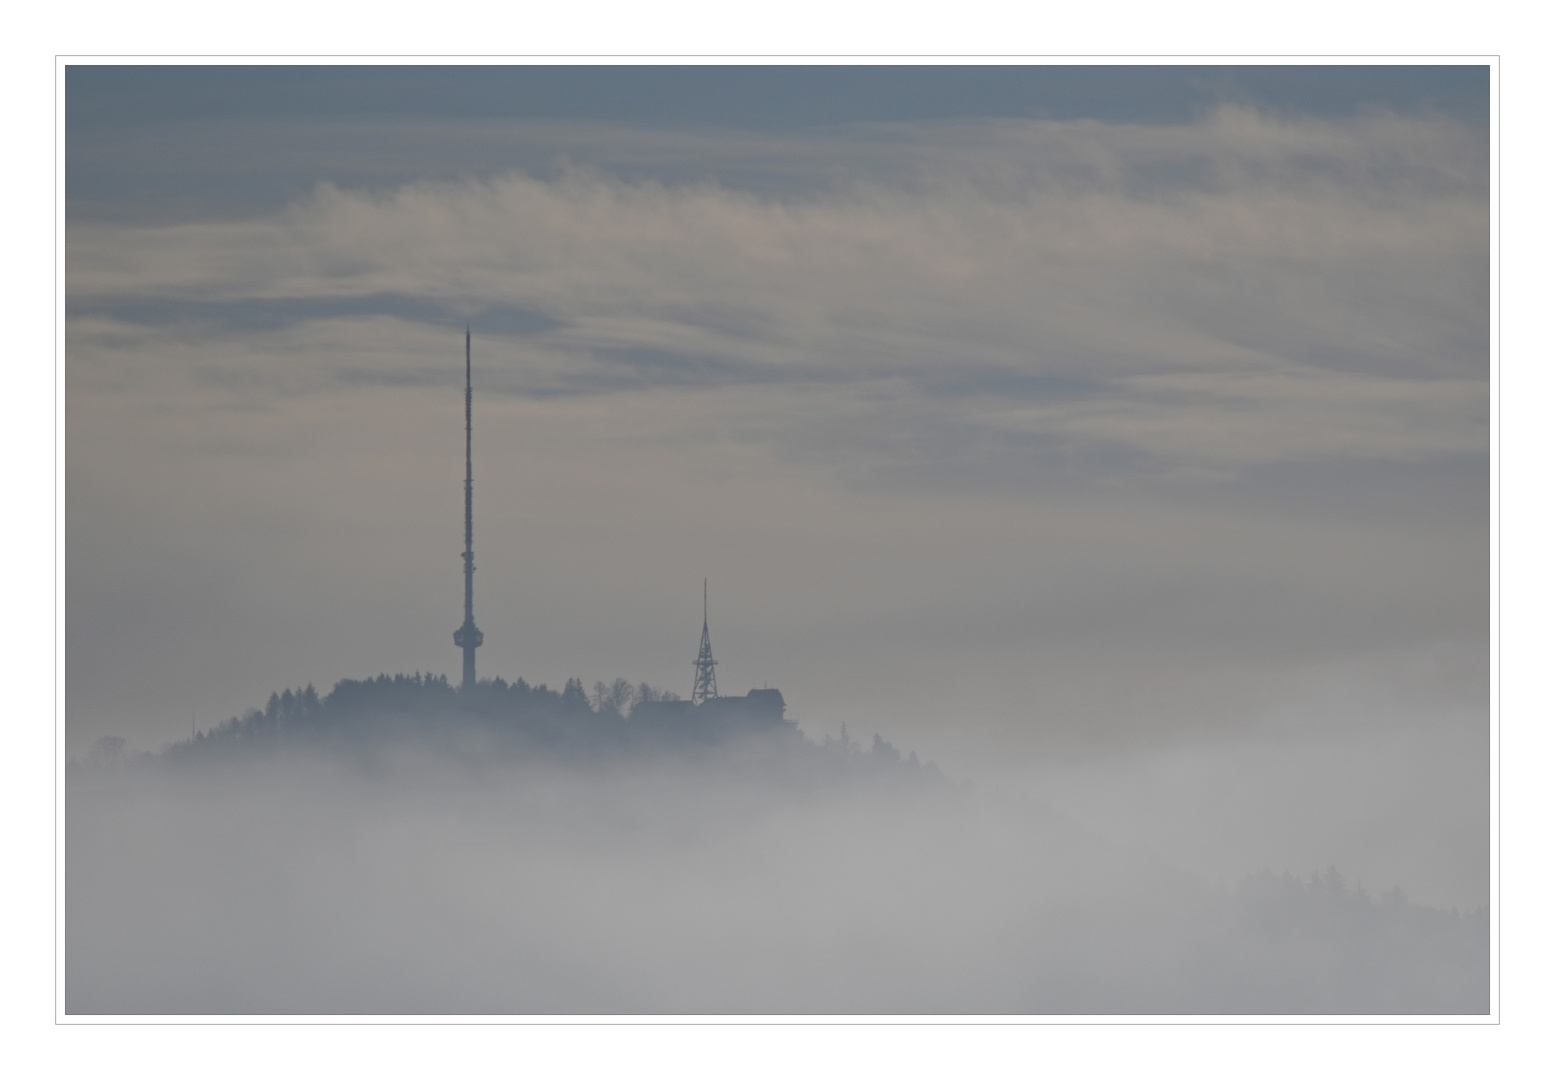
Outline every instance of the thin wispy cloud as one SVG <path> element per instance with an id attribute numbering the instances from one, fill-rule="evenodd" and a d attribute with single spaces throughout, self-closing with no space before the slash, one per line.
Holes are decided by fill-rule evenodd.
<path id="1" fill-rule="evenodd" d="M 256 220 L 139 227 L 84 224 L 71 231 L 70 302 L 84 313 L 117 302 L 120 322 L 133 302 L 202 301 L 217 321 L 229 303 L 240 321 L 252 305 L 344 304 L 398 296 L 477 320 L 486 308 L 527 312 L 488 386 L 525 392 L 613 392 L 697 381 L 863 383 L 874 400 L 900 386 L 918 401 L 952 378 L 963 396 L 986 384 L 984 411 L 962 399 L 953 414 L 993 433 L 1037 429 L 1080 446 L 1121 447 L 1189 468 L 1319 456 L 1418 460 L 1481 452 L 1488 428 L 1484 391 L 1486 209 L 1477 134 L 1449 121 L 1379 115 L 1346 122 L 1284 121 L 1228 107 L 1195 124 L 1171 128 L 1046 122 L 930 127 L 916 151 L 943 162 L 946 144 L 964 143 L 952 176 L 912 174 L 772 198 L 715 184 L 622 180 L 596 170 L 413 184 L 382 193 L 324 186 L 277 214 Z M 247 350 L 305 351 L 319 376 L 364 370 L 327 343 L 327 329 L 258 339 L 213 328 L 234 369 L 261 370 Z M 1029 411 L 1005 407 L 1013 379 L 1087 380 L 1084 401 L 1038 400 Z M 399 351 L 425 355 L 425 333 L 410 333 Z M 89 366 L 91 324 L 75 326 Z"/>

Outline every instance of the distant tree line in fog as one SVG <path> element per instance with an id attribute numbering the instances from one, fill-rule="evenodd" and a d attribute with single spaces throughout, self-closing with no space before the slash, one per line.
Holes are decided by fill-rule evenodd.
<path id="1" fill-rule="evenodd" d="M 1490 1005 L 1490 910 L 1484 905 L 1465 913 L 1413 903 L 1397 886 L 1375 898 L 1331 868 L 1304 881 L 1289 872 L 1277 875 L 1267 870 L 1244 877 L 1205 912 L 1203 946 L 1194 950 L 1195 978 L 1208 988 L 1199 1009 L 1241 1014 L 1389 1012 L 1485 1014 Z M 1284 969 L 1294 975 L 1289 981 L 1271 980 L 1257 973 Z"/>
<path id="2" fill-rule="evenodd" d="M 645 682 L 634 686 L 626 679 L 617 677 L 612 683 L 596 682 L 589 700 L 594 710 L 600 713 L 613 712 L 624 717 L 628 715 L 634 706 L 642 702 L 679 701 L 679 695 L 671 691 L 658 691 Z M 568 686 L 572 685 L 577 680 L 570 680 Z"/>
<path id="3" fill-rule="evenodd" d="M 709 745 L 753 741 L 787 749 L 788 757 L 867 771 L 944 781 L 936 765 L 921 763 L 914 751 L 906 755 L 876 734 L 868 751 L 848 736 L 845 723 L 838 738 L 826 736 L 819 745 L 805 738 L 792 721 L 784 721 L 765 731 L 722 730 L 717 722 L 684 729 L 634 721 L 632 712 L 639 704 L 682 701 L 676 693 L 620 678 L 595 682 L 591 693 L 579 678 L 569 678 L 560 691 L 519 678 L 511 683 L 499 677 L 478 682 L 472 690 L 458 690 L 446 676 L 418 673 L 340 681 L 323 697 L 313 685 L 272 693 L 263 709 L 255 708 L 144 758 L 180 762 L 217 758 L 252 749 L 317 746 L 346 749 L 399 741 L 499 757 L 510 754 L 571 758 L 708 749 Z M 125 739 L 105 735 L 84 759 L 70 761 L 71 769 L 111 768 L 128 761 Z"/>

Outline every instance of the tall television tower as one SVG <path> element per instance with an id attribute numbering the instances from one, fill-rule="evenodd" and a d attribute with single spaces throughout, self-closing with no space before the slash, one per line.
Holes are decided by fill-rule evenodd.
<path id="1" fill-rule="evenodd" d="M 483 643 L 483 634 L 476 626 L 473 614 L 473 487 L 471 353 L 470 332 L 467 326 L 466 335 L 466 450 L 464 577 L 464 622 L 453 634 L 455 642 L 463 651 L 463 673 L 461 689 L 470 690 L 476 685 L 475 650 Z"/>
<path id="2" fill-rule="evenodd" d="M 696 674 L 694 687 L 691 698 L 693 704 L 700 704 L 711 698 L 718 698 L 714 671 L 715 665 L 711 649 L 707 618 L 707 582 L 704 578 L 704 621 L 698 657 L 696 663 Z"/>

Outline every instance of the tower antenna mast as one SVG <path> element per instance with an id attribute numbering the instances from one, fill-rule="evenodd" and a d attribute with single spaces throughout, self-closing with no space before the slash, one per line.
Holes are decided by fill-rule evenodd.
<path id="1" fill-rule="evenodd" d="M 704 621 L 698 657 L 696 663 L 696 677 L 691 699 L 694 704 L 700 704 L 711 698 L 718 698 L 714 669 L 716 664 L 712 655 L 707 617 L 707 582 L 704 578 Z"/>
<path id="2" fill-rule="evenodd" d="M 471 344 L 470 329 L 466 328 L 466 449 L 464 577 L 464 622 L 453 634 L 455 642 L 463 651 L 463 663 L 462 690 L 472 690 L 476 683 L 475 650 L 483 643 L 483 634 L 476 626 L 473 614 L 473 577 L 475 568 L 473 558 L 473 498 Z"/>

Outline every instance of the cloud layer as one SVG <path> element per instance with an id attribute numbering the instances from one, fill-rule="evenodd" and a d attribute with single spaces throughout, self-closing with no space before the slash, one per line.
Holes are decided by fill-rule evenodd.
<path id="1" fill-rule="evenodd" d="M 861 169 L 856 182 L 769 197 L 709 183 L 630 182 L 593 169 L 413 184 L 378 193 L 325 186 L 273 217 L 144 227 L 80 224 L 69 235 L 72 310 L 175 301 L 201 304 L 215 325 L 266 304 L 380 301 L 441 305 L 450 318 L 516 311 L 540 328 L 497 346 L 498 370 L 482 385 L 532 394 L 794 381 L 854 397 L 843 425 L 869 428 L 872 410 L 941 438 L 1169 469 L 1231 470 L 1268 461 L 1483 459 L 1487 436 L 1487 227 L 1482 145 L 1472 133 L 1444 121 L 1375 116 L 1348 122 L 1281 121 L 1226 107 L 1196 125 L 1168 128 L 1041 122 L 872 130 L 862 159 L 894 149 L 912 159 L 892 182 Z M 371 330 L 317 319 L 286 334 L 223 343 L 283 356 L 233 355 L 223 366 L 251 377 L 296 357 L 340 380 L 369 369 L 380 379 L 427 377 L 431 342 L 408 337 L 379 363 L 352 363 Z M 167 334 L 81 319 L 72 328 L 82 347 L 144 334 L 142 348 L 167 349 Z"/>

